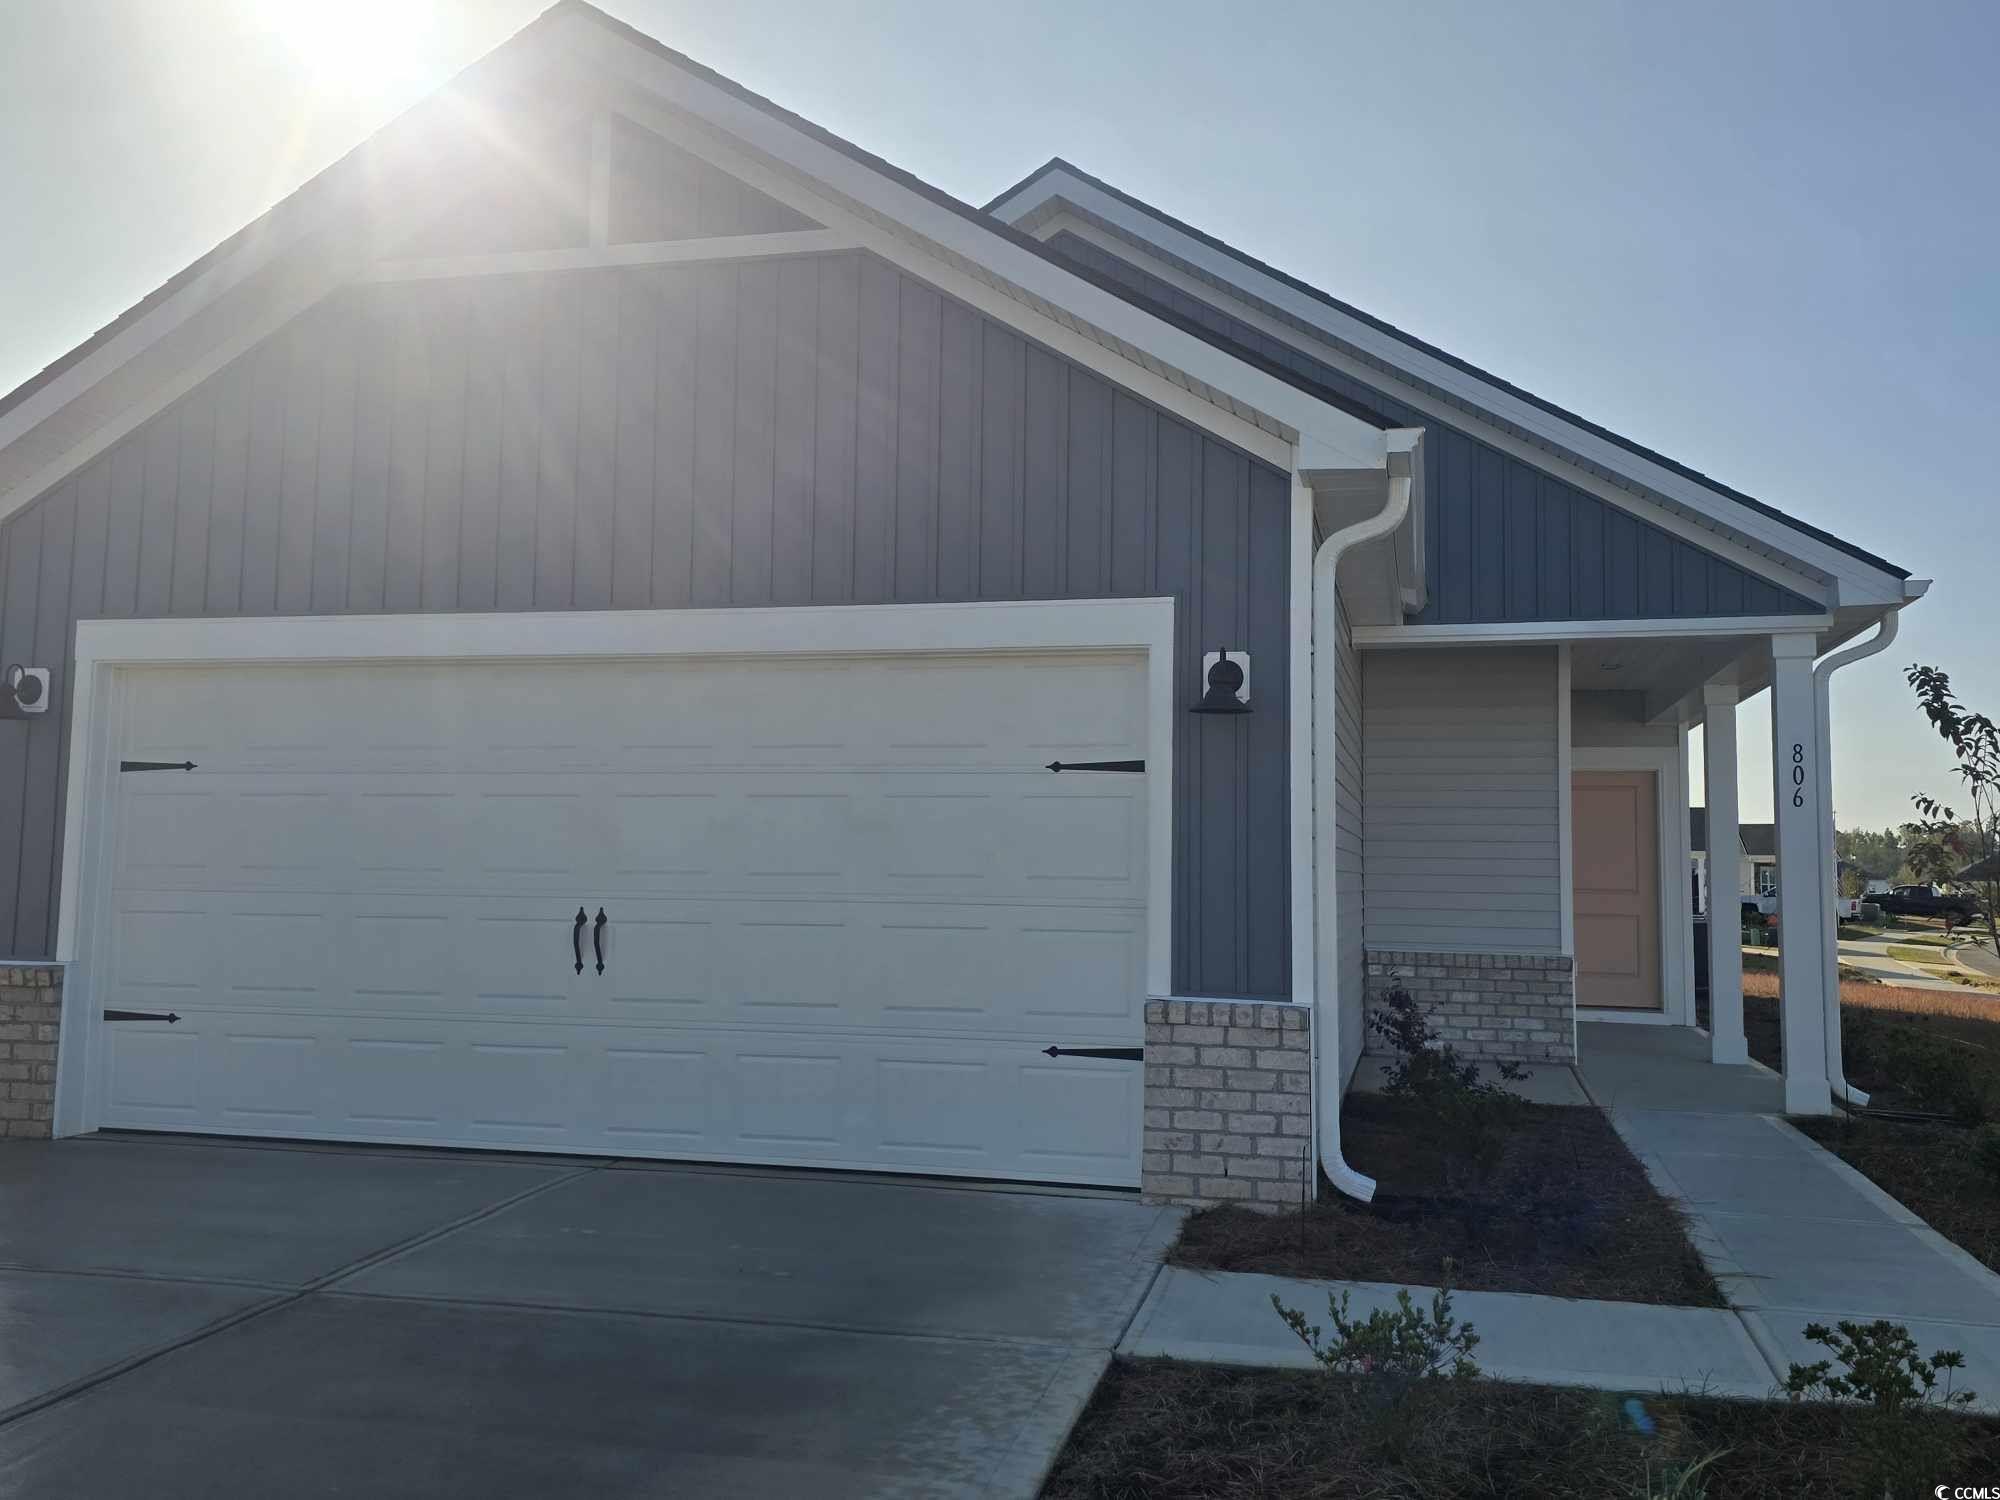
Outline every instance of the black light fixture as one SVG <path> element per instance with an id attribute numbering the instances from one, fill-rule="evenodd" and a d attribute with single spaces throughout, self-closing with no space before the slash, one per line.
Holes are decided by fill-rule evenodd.
<path id="1" fill-rule="evenodd" d="M 1247 676 L 1243 665 L 1231 659 L 1229 650 L 1223 649 L 1213 654 L 1213 661 L 1206 661 L 1206 688 L 1201 699 L 1189 711 L 1200 714 L 1239 715 L 1251 712 L 1246 689 Z M 1248 655 L 1238 652 L 1247 660 Z"/>

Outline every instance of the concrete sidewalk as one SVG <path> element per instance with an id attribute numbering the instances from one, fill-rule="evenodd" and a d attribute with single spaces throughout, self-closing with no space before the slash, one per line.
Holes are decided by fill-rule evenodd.
<path id="1" fill-rule="evenodd" d="M 1473 1325 L 1482 1338 L 1473 1356 L 1483 1374 L 1498 1378 L 1629 1391 L 1690 1390 L 1745 1397 L 1768 1397 L 1778 1376 L 1735 1314 L 1727 1310 L 1564 1299 L 1519 1293 L 1464 1291 L 1454 1293 L 1454 1315 Z M 1349 1289 L 1353 1316 L 1394 1305 L 1397 1285 L 1312 1281 L 1254 1274 L 1206 1272 L 1171 1266 L 1163 1270 L 1119 1347 L 1120 1354 L 1291 1368 L 1312 1368 L 1311 1355 L 1270 1306 L 1272 1293 L 1327 1329 L 1327 1293 Z M 1409 1287 L 1412 1296 L 1426 1309 L 1433 1288 Z"/>
<path id="2" fill-rule="evenodd" d="M 1978 1391 L 1984 1409 L 2000 1410 L 2000 1278 L 1848 1165 L 1776 1117 L 1632 1109 L 1612 1111 L 1613 1123 L 1662 1191 L 1679 1200 L 1690 1216 L 1690 1232 L 1747 1330 L 1776 1370 L 1819 1355 L 1801 1333 L 1807 1323 L 1884 1318 L 1907 1325 L 1923 1351 L 1959 1349 L 1968 1363 L 1957 1384 Z"/>
<path id="3" fill-rule="evenodd" d="M 1659 1188 L 1687 1211 L 1690 1234 L 1731 1304 L 1729 1309 L 1670 1307 L 1466 1290 L 1455 1294 L 1455 1313 L 1482 1334 L 1474 1357 L 1484 1373 L 1501 1378 L 1642 1392 L 1696 1390 L 1743 1397 L 1769 1397 L 1791 1364 L 1823 1356 L 1802 1334 L 1806 1324 L 1884 1318 L 1906 1325 L 1924 1353 L 1956 1348 L 1967 1360 L 1954 1385 L 1977 1392 L 1981 1410 L 2000 1411 L 2000 1279 L 1868 1180 L 1775 1116 L 1735 1105 L 1768 1092 L 1770 1075 L 1703 1065 L 1712 1103 L 1706 1110 L 1613 1107 L 1609 1117 Z M 1311 1367 L 1310 1355 L 1269 1305 L 1273 1292 L 1324 1328 L 1328 1292 L 1348 1288 L 1355 1315 L 1394 1304 L 1396 1285 L 1316 1281 L 1168 1267 L 1156 1282 L 1120 1345 L 1119 1353 L 1281 1367 Z M 1637 1085 L 1618 1053 L 1601 1049 L 1593 1062 L 1606 1076 Z M 1427 1301 L 1432 1288 L 1410 1287 L 1413 1296 Z M 1601 1081 L 1594 1071 L 1585 1076 L 1595 1094 Z"/>

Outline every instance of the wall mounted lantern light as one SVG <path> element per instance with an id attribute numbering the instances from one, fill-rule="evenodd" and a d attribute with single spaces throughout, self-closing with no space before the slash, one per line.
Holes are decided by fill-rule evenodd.
<path id="1" fill-rule="evenodd" d="M 1199 714 L 1246 714 L 1250 712 L 1248 678 L 1249 658 L 1247 653 L 1225 649 L 1205 654 L 1203 665 L 1206 688 L 1200 700 L 1190 711 Z"/>
<path id="2" fill-rule="evenodd" d="M 44 713 L 48 708 L 50 669 L 9 665 L 0 677 L 0 684 L 4 684 L 4 692 L 0 694 L 0 717 L 19 717 Z"/>

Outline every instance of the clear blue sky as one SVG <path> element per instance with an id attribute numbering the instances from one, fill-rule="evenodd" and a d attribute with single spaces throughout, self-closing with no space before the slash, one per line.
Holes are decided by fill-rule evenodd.
<path id="1" fill-rule="evenodd" d="M 1992 518 L 2000 421 L 2000 89 L 2000 8 L 1989 4 L 1869 4 L 1325 3 L 1228 8 L 1172 3 L 873 4 L 610 0 L 611 12 L 963 198 L 981 202 L 1054 153 L 1505 377 L 1936 579 L 1893 650 L 1835 680 L 1835 797 L 1842 825 L 1901 822 L 1911 790 L 1948 791 L 1947 756 L 1912 708 L 1899 668 L 1915 658 L 1944 667 L 1973 704 L 2000 715 L 2000 544 Z M 0 14 L 0 383 L 10 389 L 532 16 L 533 0 L 8 0 Z M 1761 702 L 1744 712 L 1745 817 L 1769 816 L 1768 721 Z"/>

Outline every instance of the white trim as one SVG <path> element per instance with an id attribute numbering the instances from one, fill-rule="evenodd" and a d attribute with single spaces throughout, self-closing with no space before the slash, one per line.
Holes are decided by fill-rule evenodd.
<path id="1" fill-rule="evenodd" d="M 1695 1018 L 1691 921 L 1684 918 L 1687 867 L 1690 861 L 1686 779 L 1686 735 L 1683 731 L 1678 746 L 1612 747 L 1576 747 L 1572 753 L 1572 771 L 1651 771 L 1655 777 L 1660 916 L 1658 930 L 1663 1007 L 1655 1012 L 1576 1007 L 1579 1020 L 1693 1026 Z"/>
<path id="2" fill-rule="evenodd" d="M 1289 575 L 1288 734 L 1288 829 L 1290 885 L 1290 946 L 1293 1002 L 1306 1007 L 1316 1007 L 1314 897 L 1316 874 L 1314 845 L 1313 568 L 1315 501 L 1310 487 L 1295 471 L 1292 476 L 1288 566 Z M 1325 1018 L 1315 1014 L 1312 1025 L 1317 1032 Z"/>
<path id="3" fill-rule="evenodd" d="M 1737 707 L 1741 691 L 1734 682 L 1711 682 L 1702 688 L 1705 768 L 1705 805 L 1709 854 L 1704 857 L 1705 907 L 1710 948 L 1710 1041 L 1712 1062 L 1731 1065 L 1749 1062 L 1743 1022 L 1740 890 L 1730 891 L 1726 910 L 1716 897 L 1716 872 L 1726 866 L 1732 871 L 1731 885 L 1741 886 L 1736 861 L 1715 859 L 1717 849 L 1741 850 Z"/>
<path id="4" fill-rule="evenodd" d="M 360 282 L 391 282 L 643 265 L 692 263 L 821 254 L 856 248 L 856 241 L 836 230 L 814 229 L 685 240 L 594 245 L 588 248 L 381 260 L 362 269 L 355 279 Z"/>
<path id="5" fill-rule="evenodd" d="M 1558 848 L 1561 952 L 1574 958 L 1574 936 L 1573 780 L 1574 760 L 1572 709 L 1572 665 L 1570 644 L 1566 642 L 1559 645 L 1557 655 L 1557 687 L 1558 817 Z"/>
<path id="6" fill-rule="evenodd" d="M 674 130 L 681 143 L 688 122 L 663 123 L 661 110 L 684 111 L 726 133 L 746 148 L 827 189 L 820 211 L 805 210 L 821 223 L 846 229 L 898 264 L 920 246 L 932 269 L 921 274 L 935 281 L 940 262 L 979 273 L 965 278 L 1094 344 L 1109 339 L 1104 351 L 1134 358 L 1172 383 L 1290 441 L 1339 455 L 1325 467 L 1380 469 L 1387 459 L 1383 431 L 1138 308 L 967 214 L 937 201 L 692 72 L 573 12 L 550 27 L 580 57 L 656 103 L 636 114 L 640 101 L 618 101 L 618 109 L 650 128 Z M 727 168 L 784 202 L 805 185 L 793 180 L 788 193 L 772 192 L 773 172 L 750 173 L 747 154 Z"/>
<path id="7" fill-rule="evenodd" d="M 1773 633 L 1817 632 L 1833 628 L 1835 621 L 1831 614 L 1798 614 L 1775 616 L 1717 616 L 1678 618 L 1504 622 L 1445 625 L 1380 625 L 1355 627 L 1353 634 L 1356 646 L 1370 649 L 1608 639 L 1755 636 L 1760 644 Z"/>
<path id="8" fill-rule="evenodd" d="M 1771 638 L 1771 758 L 1778 885 L 1776 896 L 1781 938 L 1779 952 L 1785 1103 L 1787 1113 L 1824 1114 L 1833 1111 L 1825 1034 L 1829 1009 L 1829 985 L 1837 992 L 1837 968 L 1829 973 L 1825 957 L 1837 947 L 1826 931 L 1837 924 L 1833 908 L 1824 898 L 1818 864 L 1829 795 L 1821 773 L 1819 698 L 1815 676 L 1813 643 L 1791 635 Z"/>
<path id="9" fill-rule="evenodd" d="M 108 804 L 125 668 L 175 664 L 306 664 L 501 659 L 540 660 L 734 656 L 897 655 L 1127 650 L 1145 653 L 1148 688 L 1146 989 L 1149 996 L 1170 995 L 1172 974 L 1175 605 L 1171 597 L 1037 602 L 551 613 L 395 615 L 81 621 L 77 630 L 57 961 L 73 965 L 63 1000 L 63 1042 L 58 1058 L 56 1133 L 70 1134 L 89 1128 L 96 1026 L 93 1021 L 92 942 L 110 863 L 105 819 L 89 813 Z"/>
<path id="10" fill-rule="evenodd" d="M 1570 451 L 1588 463 L 1626 477 L 1678 505 L 1682 505 L 1839 582 L 1837 604 L 1897 603 L 1903 600 L 1903 580 L 1777 519 L 1590 431 L 1367 322 L 1339 310 L 1057 167 L 1021 187 L 990 211 L 1011 222 L 1056 197 L 1081 207 L 1107 224 L 1321 331 L 1367 361 L 1379 361 L 1456 402 L 1467 402 L 1501 422 Z M 1420 403 L 1442 419 L 1451 420 L 1432 400 Z"/>

